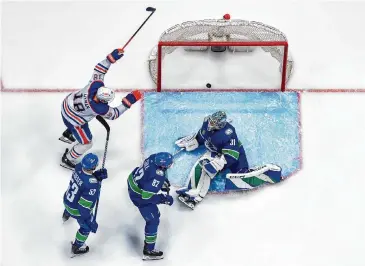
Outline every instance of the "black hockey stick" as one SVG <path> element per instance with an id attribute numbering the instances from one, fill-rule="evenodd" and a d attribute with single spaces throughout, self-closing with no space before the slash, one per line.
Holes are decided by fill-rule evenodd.
<path id="1" fill-rule="evenodd" d="M 149 19 L 154 13 L 156 10 L 156 8 L 151 7 L 147 7 L 146 10 L 147 12 L 151 12 L 151 13 L 145 20 L 137 30 L 127 42 L 123 47 L 118 50 L 124 50 L 124 49 L 131 41 L 135 36 L 141 29 Z"/>
<path id="2" fill-rule="evenodd" d="M 104 152 L 102 164 L 102 169 L 104 169 L 106 158 L 108 146 L 109 139 L 110 133 L 110 127 L 106 121 L 105 120 L 105 119 L 98 115 L 96 118 L 105 128 L 107 132 L 107 134 L 106 139 Z M 100 187 L 98 199 L 96 203 L 94 216 L 94 220 L 96 220 L 96 219 L 98 208 L 99 203 L 100 199 L 100 192 L 101 188 Z"/>
<path id="3" fill-rule="evenodd" d="M 105 119 L 98 115 L 97 114 L 96 118 L 105 128 L 107 132 L 105 147 L 103 158 L 102 165 L 102 169 L 104 168 L 107 152 L 109 139 L 110 133 L 110 127 L 106 121 L 105 120 Z"/>

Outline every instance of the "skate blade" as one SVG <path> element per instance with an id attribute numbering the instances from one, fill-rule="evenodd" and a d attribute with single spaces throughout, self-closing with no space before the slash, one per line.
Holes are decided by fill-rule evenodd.
<path id="1" fill-rule="evenodd" d="M 71 252 L 70 257 L 71 258 L 73 258 L 81 256 L 87 254 L 88 252 L 85 253 L 75 254 Z"/>
<path id="2" fill-rule="evenodd" d="M 159 260 L 164 258 L 162 254 L 162 256 L 153 256 L 143 255 L 142 260 Z"/>
<path id="3" fill-rule="evenodd" d="M 193 203 L 189 202 L 185 197 L 181 196 L 178 197 L 178 198 L 184 205 L 188 207 L 192 210 L 194 210 L 195 207 Z"/>
<path id="4" fill-rule="evenodd" d="M 67 165 L 62 163 L 59 165 L 65 168 L 73 171 L 75 169 L 70 167 Z"/>
<path id="5" fill-rule="evenodd" d="M 59 138 L 59 140 L 66 143 L 71 144 L 74 142 L 70 140 L 69 139 L 62 136 L 62 137 Z"/>

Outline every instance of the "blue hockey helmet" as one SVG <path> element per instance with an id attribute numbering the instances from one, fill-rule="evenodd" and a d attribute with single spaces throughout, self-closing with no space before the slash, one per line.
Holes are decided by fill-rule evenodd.
<path id="1" fill-rule="evenodd" d="M 217 111 L 208 117 L 208 131 L 214 130 L 218 130 L 224 128 L 227 122 L 227 116 L 225 112 L 223 111 Z"/>
<path id="2" fill-rule="evenodd" d="M 170 153 L 166 152 L 162 152 L 155 154 L 155 161 L 154 161 L 157 166 L 165 168 L 169 168 L 172 165 L 173 161 L 173 157 Z"/>
<path id="3" fill-rule="evenodd" d="M 97 156 L 95 154 L 91 153 L 89 153 L 84 156 L 81 163 L 82 164 L 82 168 L 86 170 L 95 170 L 98 165 L 99 160 Z"/>

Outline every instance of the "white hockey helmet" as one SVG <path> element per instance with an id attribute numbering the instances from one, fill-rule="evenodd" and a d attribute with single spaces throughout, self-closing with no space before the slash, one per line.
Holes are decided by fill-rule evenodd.
<path id="1" fill-rule="evenodd" d="M 96 96 L 101 102 L 106 103 L 113 101 L 113 100 L 115 97 L 115 93 L 113 89 L 105 87 L 100 87 L 97 92 Z"/>

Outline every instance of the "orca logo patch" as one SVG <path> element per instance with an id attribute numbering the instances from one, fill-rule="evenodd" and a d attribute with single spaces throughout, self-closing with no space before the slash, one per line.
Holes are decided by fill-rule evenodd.
<path id="1" fill-rule="evenodd" d="M 159 176 L 164 176 L 164 172 L 162 170 L 158 169 L 156 170 L 156 174 L 161 175 Z"/>
<path id="2" fill-rule="evenodd" d="M 225 131 L 226 136 L 227 135 L 229 135 L 233 133 L 233 130 L 229 128 Z"/>
<path id="3" fill-rule="evenodd" d="M 96 178 L 89 178 L 89 183 L 97 183 L 98 182 Z"/>

